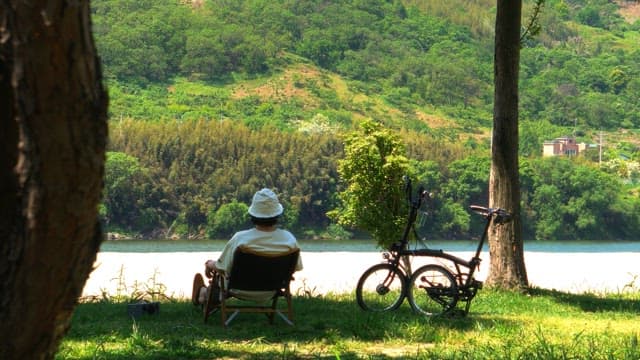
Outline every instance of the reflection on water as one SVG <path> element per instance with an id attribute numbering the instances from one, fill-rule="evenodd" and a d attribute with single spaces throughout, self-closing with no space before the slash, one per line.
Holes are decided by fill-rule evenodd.
<path id="1" fill-rule="evenodd" d="M 102 245 L 100 251 L 106 252 L 219 252 L 227 241 L 225 240 L 119 240 L 117 241 L 105 241 Z M 640 241 L 628 242 L 589 242 L 583 241 L 545 242 L 531 241 L 525 243 L 525 251 L 542 252 L 586 252 L 590 253 L 601 252 L 640 252 Z M 361 252 L 373 252 L 380 251 L 372 240 L 325 241 L 321 240 L 304 240 L 299 242 L 303 251 L 318 252 L 332 251 Z M 431 248 L 449 251 L 474 251 L 477 245 L 475 241 L 430 241 L 426 244 Z"/>

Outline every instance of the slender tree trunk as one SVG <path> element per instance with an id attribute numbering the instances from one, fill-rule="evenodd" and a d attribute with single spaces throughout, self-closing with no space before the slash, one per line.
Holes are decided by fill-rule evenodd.
<path id="1" fill-rule="evenodd" d="M 107 128 L 106 116 L 107 96 L 101 82 L 101 72 L 91 32 L 88 0 L 67 1 L 63 0 L 34 1 L 0 0 L 0 198 L 0 350 L 0 359 L 31 359 L 52 358 L 69 325 L 70 317 L 94 262 L 102 237 L 97 215 L 97 206 L 101 196 Z"/>
<path id="2" fill-rule="evenodd" d="M 520 213 L 520 196 L 518 150 L 518 83 L 520 50 L 521 0 L 498 0 L 495 33 L 494 80 L 494 111 L 491 155 L 492 159 L 489 189 L 491 207 L 500 207 L 509 211 L 513 216 L 512 222 L 499 226 L 492 226 L 489 236 L 490 258 L 490 268 L 487 285 L 507 289 L 525 289 L 528 285 L 523 251 L 522 228 Z"/>

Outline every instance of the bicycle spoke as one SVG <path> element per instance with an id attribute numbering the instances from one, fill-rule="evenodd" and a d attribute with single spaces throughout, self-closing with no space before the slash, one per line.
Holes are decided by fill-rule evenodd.
<path id="1" fill-rule="evenodd" d="M 401 304 L 405 296 L 405 289 L 406 283 L 404 274 L 401 271 L 390 264 L 377 264 L 367 270 L 361 277 L 356 288 L 356 297 L 359 305 L 362 309 L 370 311 L 385 311 L 397 309 Z"/>
<path id="2" fill-rule="evenodd" d="M 408 297 L 412 308 L 416 311 L 426 315 L 436 315 L 444 313 L 455 307 L 458 299 L 458 291 L 454 276 L 444 267 L 437 265 L 427 265 L 418 269 L 413 275 L 409 284 Z"/>

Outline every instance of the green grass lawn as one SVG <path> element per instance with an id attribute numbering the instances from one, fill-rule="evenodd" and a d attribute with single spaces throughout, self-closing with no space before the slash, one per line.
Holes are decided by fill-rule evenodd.
<path id="1" fill-rule="evenodd" d="M 467 317 L 449 318 L 427 318 L 414 314 L 406 302 L 400 309 L 387 313 L 367 313 L 358 308 L 353 294 L 294 297 L 296 326 L 290 327 L 277 318 L 271 326 L 263 314 L 240 314 L 226 330 L 222 327 L 217 313 L 205 324 L 198 308 L 185 301 L 168 300 L 161 302 L 159 315 L 143 315 L 135 321 L 127 315 L 127 303 L 110 301 L 79 304 L 73 317 L 71 329 L 60 346 L 56 359 L 271 359 L 390 359 L 399 358 L 432 359 L 640 359 L 638 340 L 640 333 L 640 292 L 603 295 L 585 294 L 577 295 L 545 290 L 532 290 L 530 294 L 509 293 L 482 289 L 476 298 Z"/>

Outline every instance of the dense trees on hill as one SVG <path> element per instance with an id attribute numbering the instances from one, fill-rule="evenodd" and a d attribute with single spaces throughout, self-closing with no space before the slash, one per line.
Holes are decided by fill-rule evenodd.
<path id="1" fill-rule="evenodd" d="M 328 226 L 325 213 L 332 208 L 337 176 L 334 163 L 341 155 L 341 145 L 335 137 L 325 134 L 286 133 L 271 129 L 256 131 L 229 121 L 144 122 L 125 120 L 111 124 L 111 150 L 108 168 L 117 173 L 106 177 L 105 220 L 115 228 L 146 230 L 160 229 L 169 230 L 183 235 L 198 234 L 205 229 L 209 213 L 234 200 L 249 203 L 254 192 L 261 187 L 274 188 L 281 196 L 287 209 L 286 221 L 292 228 Z"/>
<path id="2" fill-rule="evenodd" d="M 521 173 L 523 188 L 525 226 L 529 226 L 529 233 L 539 239 L 608 239 L 635 238 L 637 230 L 640 225 L 638 213 L 639 199 L 630 194 L 621 183 L 619 177 L 601 171 L 592 165 L 563 158 L 548 158 L 532 160 L 522 166 Z"/>
<path id="3" fill-rule="evenodd" d="M 111 123 L 111 141 L 107 161 L 102 216 L 109 229 L 117 231 L 138 232 L 153 236 L 226 237 L 231 229 L 242 225 L 246 219 L 241 216 L 256 188 L 272 187 L 280 194 L 286 208 L 285 223 L 302 237 L 323 234 L 330 224 L 326 213 L 338 206 L 336 195 L 343 185 L 338 182 L 337 163 L 344 158 L 342 140 L 334 135 L 325 133 L 284 132 L 273 129 L 252 130 L 246 126 L 229 121 L 165 121 L 149 122 L 124 120 Z M 523 211 L 526 239 L 633 239 L 640 225 L 640 200 L 628 192 L 618 175 L 609 175 L 583 159 L 540 158 L 527 161 L 521 168 Z M 478 219 L 469 216 L 468 206 L 472 204 L 487 204 L 489 158 L 485 151 L 467 149 L 430 135 L 399 131 L 399 138 L 406 146 L 416 183 L 424 184 L 436 196 L 428 205 L 419 232 L 431 238 L 465 238 L 480 231 Z M 344 236 L 337 226 L 330 226 L 331 236 Z"/>
<path id="4" fill-rule="evenodd" d="M 111 127 L 104 203 L 101 210 L 108 229 L 164 236 L 227 236 L 227 231 L 245 221 L 237 216 L 258 186 L 274 187 L 286 203 L 285 223 L 303 236 L 328 232 L 332 237 L 346 234 L 325 215 L 338 205 L 339 180 L 336 163 L 343 157 L 343 137 L 363 118 L 373 118 L 399 134 L 417 178 L 436 194 L 421 231 L 435 238 L 465 237 L 478 232 L 476 220 L 467 213 L 468 204 L 486 204 L 489 167 L 487 129 L 491 124 L 494 1 L 423 1 L 213 0 L 199 1 L 97 0 L 92 2 L 95 35 L 109 85 Z M 637 148 L 628 142 L 618 150 L 606 149 L 601 170 L 591 161 L 599 158 L 592 153 L 576 162 L 540 158 L 542 142 L 572 131 L 582 141 L 591 143 L 590 130 L 640 127 L 640 78 L 639 23 L 628 24 L 617 14 L 617 5 L 605 0 L 546 0 L 540 20 L 541 34 L 524 42 L 521 52 L 520 138 L 523 220 L 526 239 L 631 238 L 638 228 L 638 194 L 631 189 L 640 177 L 637 163 L 615 158 L 619 155 L 638 161 Z M 525 18 L 533 3 L 524 1 Z"/>
<path id="5" fill-rule="evenodd" d="M 492 25 L 491 1 L 485 5 L 459 1 L 292 1 L 205 1 L 198 6 L 189 6 L 189 2 L 165 2 L 122 0 L 99 0 L 92 2 L 97 41 L 107 74 L 113 82 L 146 86 L 158 83 L 168 84 L 180 77 L 216 82 L 233 82 L 239 74 L 251 77 L 267 75 L 280 70 L 289 60 L 281 54 L 292 53 L 308 59 L 318 66 L 341 75 L 402 109 L 436 106 L 459 121 L 486 126 L 491 113 L 492 84 Z M 640 53 L 635 46 L 640 38 L 640 23 L 626 24 L 617 11 L 618 5 L 605 0 L 547 0 L 543 9 L 540 36 L 527 40 L 522 50 L 521 100 L 523 120 L 545 120 L 560 126 L 574 125 L 607 129 L 640 127 L 640 109 L 636 97 L 639 89 Z M 222 113 L 229 103 L 222 102 L 211 105 L 209 116 Z M 179 117 L 190 110 L 183 108 L 172 116 Z"/>

